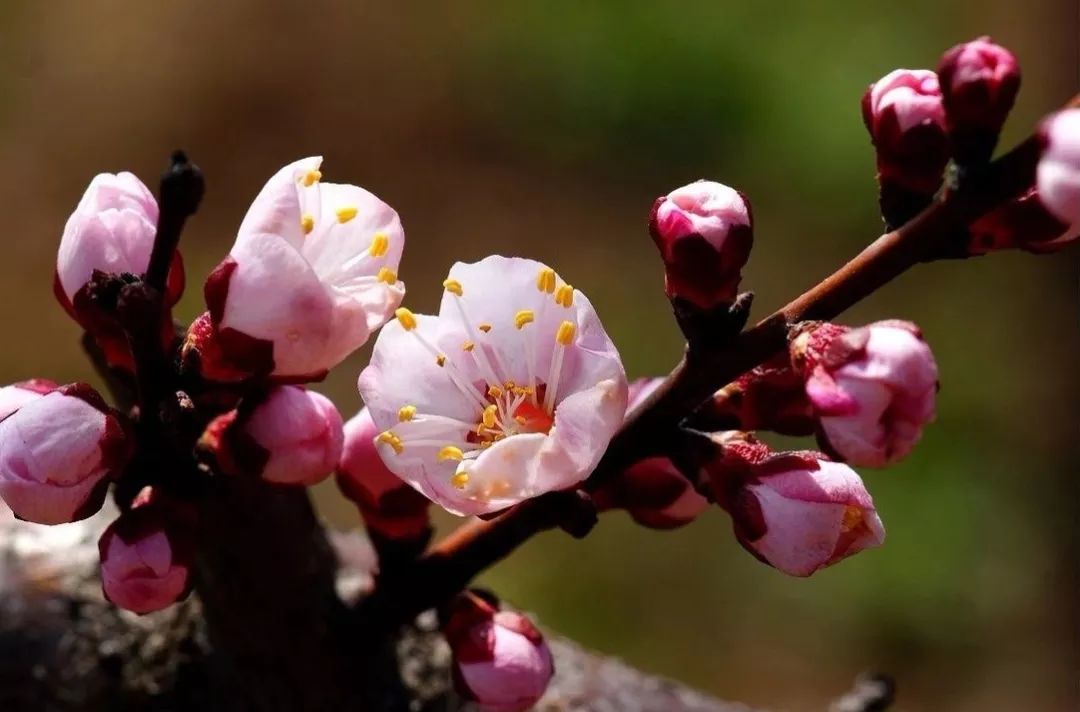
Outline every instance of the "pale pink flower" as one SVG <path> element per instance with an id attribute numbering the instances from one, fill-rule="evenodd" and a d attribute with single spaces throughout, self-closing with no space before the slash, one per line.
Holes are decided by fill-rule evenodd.
<path id="1" fill-rule="evenodd" d="M 1058 112 L 1045 119 L 1038 130 L 1044 145 L 1043 152 L 1038 164 L 1036 185 L 1039 198 L 1046 209 L 1068 227 L 1071 238 L 1080 227 L 1080 109 L 1074 108 Z"/>
<path id="2" fill-rule="evenodd" d="M 992 42 L 989 37 L 983 37 L 953 47 L 944 54 L 938 68 L 947 124 L 957 160 L 964 163 L 988 159 L 996 143 L 998 135 L 1013 105 L 1020 86 L 1020 68 L 1015 56 L 1007 49 Z"/>
<path id="3" fill-rule="evenodd" d="M 253 403 L 241 404 L 240 408 L 218 417 L 209 425 L 201 440 L 201 445 L 214 453 L 218 466 L 228 474 L 253 476 L 277 484 L 314 485 L 333 472 L 341 455 L 344 440 L 342 419 L 332 402 L 322 395 L 298 386 L 278 386 Z"/>
<path id="4" fill-rule="evenodd" d="M 735 298 L 741 278 L 741 270 L 749 256 L 753 241 L 752 216 L 749 201 L 740 192 L 717 182 L 701 180 L 678 188 L 655 202 L 650 216 L 649 229 L 665 263 L 667 297 L 685 299 L 700 309 L 709 309 Z"/>
<path id="5" fill-rule="evenodd" d="M 45 379 L 35 379 L 17 383 L 8 386 L 0 387 L 0 422 L 25 405 L 38 399 L 44 395 L 57 389 L 60 385 Z"/>
<path id="6" fill-rule="evenodd" d="M 161 610 L 189 594 L 192 551 L 189 531 L 182 517 L 172 511 L 169 504 L 158 497 L 147 487 L 135 500 L 130 510 L 121 514 L 103 533 L 98 544 L 101 563 L 102 586 L 105 597 L 119 607 L 140 614 Z"/>
<path id="7" fill-rule="evenodd" d="M 712 474 L 718 502 L 731 514 L 737 539 L 741 545 L 765 563 L 793 576 L 808 576 L 851 555 L 883 544 L 885 532 L 870 495 L 856 472 L 846 465 L 830 461 L 819 453 L 800 452 L 771 454 L 747 462 L 731 456 L 714 466 Z"/>
<path id="8" fill-rule="evenodd" d="M 89 299 L 88 285 L 97 272 L 116 275 L 128 274 L 139 276 L 146 272 L 153 246 L 158 218 L 158 207 L 152 192 L 135 176 L 127 171 L 116 174 L 99 174 L 92 181 L 66 224 L 58 251 L 54 284 L 55 295 L 65 309 L 96 338 L 112 365 L 130 366 L 130 356 L 123 333 L 112 317 Z M 184 271 L 180 253 L 176 252 L 171 263 L 164 305 L 169 308 L 178 301 L 184 289 Z M 172 339 L 171 315 L 167 310 L 163 317 L 163 338 Z"/>
<path id="9" fill-rule="evenodd" d="M 855 465 L 879 467 L 904 459 L 921 437 L 923 426 L 934 419 L 938 376 L 936 361 L 917 327 L 911 323 L 893 320 L 879 322 L 854 330 L 830 325 L 807 331 L 793 341 L 792 354 L 806 378 L 806 392 L 819 419 L 823 447 Z"/>
<path id="10" fill-rule="evenodd" d="M 429 500 L 387 468 L 377 450 L 375 439 L 379 431 L 371 417 L 369 410 L 365 407 L 344 425 L 345 444 L 337 471 L 337 483 L 343 494 L 357 505 L 369 530 L 390 539 L 415 539 L 426 533 L 430 527 Z"/>
<path id="11" fill-rule="evenodd" d="M 456 689 L 461 696 L 476 703 L 484 712 L 522 712 L 533 707 L 543 695 L 554 673 L 553 657 L 540 632 L 525 615 L 515 612 L 497 610 L 472 595 L 459 597 L 443 630 L 453 656 L 453 676 Z"/>
<path id="12" fill-rule="evenodd" d="M 949 144 L 945 129 L 945 113 L 937 76 L 933 71 L 897 69 L 870 86 L 863 98 L 863 118 L 877 151 L 878 167 L 882 183 L 894 182 L 909 190 L 924 193 L 934 193 L 940 184 L 944 168 L 950 157 Z"/>
<path id="13" fill-rule="evenodd" d="M 213 272 L 206 282 L 205 295 L 219 347 L 238 369 L 284 381 L 316 380 L 362 345 L 391 314 L 404 296 L 404 284 L 396 278 L 404 242 L 404 233 L 397 213 L 374 195 L 357 186 L 321 182 L 321 157 L 310 157 L 285 166 L 269 180 L 254 201 L 242 223 L 230 254 Z"/>
<path id="14" fill-rule="evenodd" d="M 0 423 L 0 496 L 20 519 L 43 524 L 58 524 L 83 519 L 95 513 L 102 505 L 109 483 L 125 466 L 130 456 L 131 442 L 118 416 L 110 410 L 100 396 L 84 383 L 61 387 L 26 403 Z"/>
<path id="15" fill-rule="evenodd" d="M 619 356 L 586 296 L 561 280 L 552 269 L 532 260 L 494 256 L 472 264 L 457 263 L 451 270 L 438 316 L 415 315 L 403 308 L 379 335 L 370 365 L 360 374 L 359 389 L 380 432 L 377 441 L 386 467 L 453 514 L 474 515 L 496 512 L 533 496 L 578 485 L 591 472 L 623 420 L 627 399 L 627 382 Z"/>

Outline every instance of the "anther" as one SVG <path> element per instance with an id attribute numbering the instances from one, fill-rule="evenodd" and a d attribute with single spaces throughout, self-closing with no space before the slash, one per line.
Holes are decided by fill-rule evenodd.
<path id="1" fill-rule="evenodd" d="M 395 284 L 397 281 L 397 274 L 392 270 L 386 267 L 381 267 L 377 274 L 378 281 L 390 284 Z"/>
<path id="2" fill-rule="evenodd" d="M 555 302 L 561 306 L 568 308 L 573 305 L 574 288 L 566 283 L 558 288 L 554 297 Z"/>
<path id="3" fill-rule="evenodd" d="M 500 398 L 503 394 L 503 390 L 500 386 L 496 385 L 490 385 L 487 392 L 489 396 L 495 398 Z"/>
<path id="4" fill-rule="evenodd" d="M 407 405 L 400 408 L 398 412 L 398 418 L 400 422 L 404 422 L 411 421 L 414 417 L 417 411 L 416 407 L 411 405 Z"/>
<path id="5" fill-rule="evenodd" d="M 416 328 L 417 322 L 415 315 L 408 309 L 402 306 L 395 311 L 395 316 L 401 325 L 406 331 L 410 331 Z"/>
<path id="6" fill-rule="evenodd" d="M 463 293 L 463 289 L 461 284 L 459 281 L 447 278 L 443 283 L 443 287 L 449 292 L 460 297 Z"/>
<path id="7" fill-rule="evenodd" d="M 463 471 L 459 471 L 450 478 L 450 483 L 456 488 L 460 490 L 465 488 L 469 481 L 469 475 Z"/>
<path id="8" fill-rule="evenodd" d="M 462 344 L 462 349 L 467 352 L 471 352 L 474 350 L 475 346 L 474 342 L 467 340 Z"/>
<path id="9" fill-rule="evenodd" d="M 531 310 L 520 310 L 515 314 L 514 321 L 516 328 L 520 330 L 526 325 L 534 321 L 534 312 Z"/>
<path id="10" fill-rule="evenodd" d="M 496 424 L 496 416 L 498 409 L 498 405 L 493 404 L 485 408 L 482 417 L 482 422 L 485 428 L 494 428 Z"/>
<path id="11" fill-rule="evenodd" d="M 436 362 L 439 367 L 444 367 L 446 363 L 447 359 L 446 354 L 438 354 L 436 357 Z"/>
<path id="12" fill-rule="evenodd" d="M 322 176 L 321 172 L 317 170 L 309 170 L 301 177 L 300 181 L 304 187 L 309 187 L 320 180 Z"/>
<path id="13" fill-rule="evenodd" d="M 545 267 L 541 269 L 538 275 L 536 285 L 538 290 L 549 294 L 555 291 L 556 277 L 554 270 Z"/>
<path id="14" fill-rule="evenodd" d="M 397 435 L 390 431 L 384 431 L 377 436 L 377 441 L 380 443 L 390 445 L 396 454 L 400 454 L 403 452 L 404 448 L 402 441 Z"/>
<path id="15" fill-rule="evenodd" d="M 383 233 L 377 233 L 372 237 L 372 242 L 368 249 L 369 256 L 378 257 L 386 254 L 389 247 L 389 238 Z"/>
<path id="16" fill-rule="evenodd" d="M 315 222 L 314 217 L 310 214 L 304 213 L 301 218 L 301 226 L 305 234 L 311 233 L 314 227 Z"/>
<path id="17" fill-rule="evenodd" d="M 355 218 L 358 213 L 358 207 L 348 206 L 336 210 L 335 212 L 338 222 L 344 224 Z"/>
<path id="18" fill-rule="evenodd" d="M 445 446 L 437 453 L 437 461 L 442 462 L 450 460 L 456 461 L 460 461 L 464 459 L 464 454 L 461 449 L 455 446 Z"/>
<path id="19" fill-rule="evenodd" d="M 555 338 L 558 344 L 565 346 L 569 345 L 573 340 L 576 332 L 576 328 L 575 324 L 569 321 L 563 321 L 558 328 Z"/>
<path id="20" fill-rule="evenodd" d="M 482 323 L 478 325 L 479 330 L 485 333 L 491 332 L 492 325 L 488 323 Z"/>

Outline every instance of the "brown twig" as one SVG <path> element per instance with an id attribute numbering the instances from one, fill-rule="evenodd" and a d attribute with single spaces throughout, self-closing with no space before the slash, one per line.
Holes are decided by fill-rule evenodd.
<path id="1" fill-rule="evenodd" d="M 639 458 L 666 451 L 674 443 L 682 420 L 716 391 L 786 347 L 788 329 L 801 321 L 832 319 L 918 263 L 957 255 L 956 240 L 965 236 L 968 223 L 1032 187 L 1041 143 L 1034 135 L 978 173 L 965 176 L 964 181 L 902 227 L 878 238 L 847 264 L 722 348 L 694 349 L 692 341 L 686 355 L 661 386 L 630 415 L 583 488 L 592 490 Z M 358 613 L 364 625 L 388 631 L 456 594 L 477 574 L 503 558 L 534 535 L 558 524 L 561 498 L 555 493 L 524 502 L 496 519 L 466 524 L 438 543 L 407 572 L 403 572 L 362 602 Z M 1079 94 L 1067 106 L 1080 106 Z"/>

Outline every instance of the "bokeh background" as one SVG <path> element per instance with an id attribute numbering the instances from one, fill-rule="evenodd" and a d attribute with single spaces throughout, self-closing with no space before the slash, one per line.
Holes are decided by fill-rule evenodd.
<path id="1" fill-rule="evenodd" d="M 753 198 L 757 242 L 744 284 L 758 293 L 758 316 L 814 282 L 878 234 L 872 157 L 857 105 L 865 85 L 897 66 L 933 66 L 945 47 L 987 32 L 1019 53 L 1026 78 L 1005 144 L 1027 133 L 1038 117 L 1080 89 L 1080 11 L 1075 0 L 907 0 L 901 3 L 698 0 L 677 3 L 561 0 L 431 2 L 4 0 L 0 5 L 0 188 L 5 232 L 0 263 L 0 382 L 44 375 L 61 381 L 96 379 L 76 347 L 78 329 L 51 300 L 53 260 L 62 225 L 93 173 L 130 168 L 152 185 L 171 149 L 183 146 L 206 171 L 209 194 L 183 240 L 190 287 L 178 312 L 187 319 L 202 310 L 200 282 L 226 251 L 249 201 L 275 168 L 302 155 L 324 153 L 328 178 L 367 186 L 401 211 L 409 239 L 402 270 L 412 309 L 434 310 L 448 264 L 500 252 L 544 259 L 591 296 L 633 376 L 659 374 L 673 365 L 682 346 L 661 291 L 661 268 L 642 226 L 653 197 L 700 176 L 734 184 Z M 541 536 L 483 580 L 554 630 L 642 667 L 731 698 L 778 710 L 818 710 L 861 669 L 887 670 L 901 681 L 901 711 L 1076 710 L 1078 394 L 1077 250 L 1046 258 L 1014 254 L 919 267 L 845 316 L 849 324 L 896 316 L 921 323 L 942 367 L 939 419 L 911 460 L 887 472 L 865 473 L 890 533 L 887 545 L 806 580 L 787 579 L 739 550 L 723 512 L 711 512 L 686 529 L 666 534 L 637 529 L 622 515 L 609 515 L 584 543 L 556 534 Z M 368 356 L 365 349 L 333 373 L 323 386 L 347 415 L 360 406 L 353 380 Z M 328 487 L 319 490 L 320 505 L 339 526 L 356 526 L 356 514 Z"/>

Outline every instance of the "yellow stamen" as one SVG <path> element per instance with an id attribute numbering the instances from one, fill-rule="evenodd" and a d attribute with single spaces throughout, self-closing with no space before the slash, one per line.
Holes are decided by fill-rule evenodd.
<path id="1" fill-rule="evenodd" d="M 301 178 L 300 180 L 304 187 L 309 187 L 320 180 L 322 176 L 321 171 L 315 169 L 307 171 Z"/>
<path id="2" fill-rule="evenodd" d="M 491 332 L 492 325 L 488 323 L 482 323 L 478 325 L 479 330 L 485 333 Z"/>
<path id="3" fill-rule="evenodd" d="M 541 269 L 538 275 L 536 285 L 538 290 L 542 292 L 551 293 L 555 291 L 556 277 L 554 270 L 545 267 Z"/>
<path id="4" fill-rule="evenodd" d="M 469 477 L 467 473 L 463 471 L 459 471 L 450 478 L 450 482 L 456 489 L 464 489 L 469 481 Z"/>
<path id="5" fill-rule="evenodd" d="M 312 232 L 315 223 L 314 218 L 312 215 L 306 213 L 301 216 L 301 226 L 303 230 L 304 234 L 308 234 Z"/>
<path id="6" fill-rule="evenodd" d="M 446 290 L 457 296 L 462 296 L 463 292 L 462 286 L 459 281 L 447 278 L 449 279 L 444 280 L 443 285 Z"/>
<path id="7" fill-rule="evenodd" d="M 436 362 L 439 367 L 444 367 L 446 362 L 447 358 L 444 354 L 440 354 L 436 356 Z"/>
<path id="8" fill-rule="evenodd" d="M 400 454 L 403 452 L 404 448 L 402 441 L 397 435 L 390 431 L 384 431 L 377 436 L 377 441 L 380 443 L 390 445 L 396 454 Z"/>
<path id="9" fill-rule="evenodd" d="M 558 328 L 555 339 L 556 339 L 557 343 L 563 346 L 567 346 L 573 341 L 576 331 L 576 327 L 574 323 L 567 321 L 563 321 Z"/>
<path id="10" fill-rule="evenodd" d="M 416 407 L 411 405 L 407 405 L 399 408 L 398 415 L 399 421 L 404 422 L 411 421 L 414 417 L 417 411 Z"/>
<path id="11" fill-rule="evenodd" d="M 344 224 L 355 218 L 358 213 L 358 208 L 351 206 L 347 206 L 336 210 L 335 212 L 338 222 Z"/>
<path id="12" fill-rule="evenodd" d="M 389 247 L 389 237 L 383 233 L 377 233 L 372 237 L 372 242 L 368 249 L 369 255 L 373 257 L 378 257 L 386 254 Z"/>
<path id="13" fill-rule="evenodd" d="M 519 310 L 514 317 L 514 322 L 517 329 L 522 329 L 526 325 L 533 322 L 535 317 L 533 310 Z"/>
<path id="14" fill-rule="evenodd" d="M 554 298 L 556 303 L 567 308 L 572 307 L 574 290 L 572 286 L 564 283 L 556 292 Z"/>
<path id="15" fill-rule="evenodd" d="M 440 462 L 451 460 L 459 462 L 464 459 L 464 454 L 461 449 L 455 446 L 445 446 L 437 453 L 437 460 Z"/>
<path id="16" fill-rule="evenodd" d="M 408 309 L 402 306 L 395 311 L 395 316 L 401 325 L 406 331 L 410 331 L 416 328 L 417 322 L 415 315 Z"/>
<path id="17" fill-rule="evenodd" d="M 393 284 L 397 282 L 397 274 L 392 270 L 386 267 L 381 267 L 377 274 L 378 281 L 389 284 Z"/>
<path id="18" fill-rule="evenodd" d="M 494 398 L 498 398 L 502 396 L 503 392 L 503 389 L 497 385 L 490 385 L 487 391 L 488 395 Z"/>
<path id="19" fill-rule="evenodd" d="M 474 350 L 475 346 L 474 342 L 468 340 L 463 343 L 462 347 L 464 351 L 468 352 L 472 352 Z"/>
<path id="20" fill-rule="evenodd" d="M 498 406 L 494 404 L 490 405 L 483 411 L 482 420 L 483 425 L 487 428 L 494 428 L 496 424 L 496 417 Z"/>
<path id="21" fill-rule="evenodd" d="M 523 425 L 527 424 L 527 419 L 523 416 L 515 416 L 515 420 L 518 424 Z"/>

